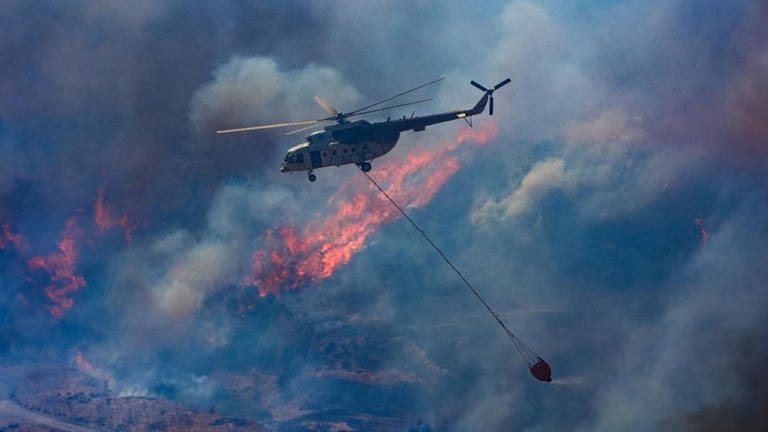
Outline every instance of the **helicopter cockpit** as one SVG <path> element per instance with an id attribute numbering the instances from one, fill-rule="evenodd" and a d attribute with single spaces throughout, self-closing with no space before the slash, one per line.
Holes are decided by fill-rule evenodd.
<path id="1" fill-rule="evenodd" d="M 305 142 L 295 146 L 289 149 L 288 150 L 283 161 L 281 171 L 283 172 L 300 170 L 304 169 L 305 159 L 305 151 L 309 144 Z"/>
<path id="2" fill-rule="evenodd" d="M 304 153 L 300 152 L 289 151 L 286 155 L 284 160 L 285 164 L 289 165 L 302 164 L 304 163 Z"/>

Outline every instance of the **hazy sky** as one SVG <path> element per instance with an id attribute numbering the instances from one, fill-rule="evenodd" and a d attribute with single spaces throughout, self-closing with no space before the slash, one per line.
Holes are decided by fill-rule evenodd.
<path id="1" fill-rule="evenodd" d="M 761 429 L 765 427 L 768 293 L 768 9 L 762 1 L 489 1 L 477 6 L 421 1 L 173 1 L 0 1 L 0 353 L 13 361 L 73 363 L 79 352 L 122 394 L 157 395 L 281 427 L 308 419 L 347 422 L 353 412 L 397 430 L 565 430 L 604 431 Z M 439 258 L 380 198 L 354 166 L 317 170 L 318 182 L 277 172 L 285 150 L 302 139 L 275 131 L 217 137 L 214 129 L 325 116 L 312 97 L 320 95 L 345 112 L 438 77 L 447 78 L 414 98 L 433 97 L 417 114 L 470 108 L 481 95 L 468 80 L 491 85 L 509 76 L 511 83 L 496 94 L 495 115 L 474 118 L 474 129 L 459 121 L 403 134 L 395 151 L 373 162 L 372 176 L 382 181 L 488 299 L 517 334 L 553 365 L 554 383 L 535 382 L 500 329 Z M 407 109 L 368 117 L 373 121 L 412 113 Z"/>

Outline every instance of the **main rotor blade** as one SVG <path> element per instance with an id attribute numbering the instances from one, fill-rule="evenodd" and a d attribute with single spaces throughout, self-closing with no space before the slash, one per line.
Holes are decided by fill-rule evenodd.
<path id="1" fill-rule="evenodd" d="M 496 90 L 511 82 L 511 80 L 512 79 L 508 78 L 506 79 L 494 86 L 494 90 Z"/>
<path id="2" fill-rule="evenodd" d="M 486 92 L 489 90 L 475 81 L 473 79 L 470 83 L 477 88 L 482 91 Z"/>
<path id="3" fill-rule="evenodd" d="M 319 123 L 328 119 L 320 119 L 318 120 L 312 120 L 289 122 L 247 127 L 230 129 L 220 130 L 217 131 L 217 134 L 233 133 L 275 128 L 287 127 L 292 126 L 299 126 Z"/>
<path id="4" fill-rule="evenodd" d="M 319 126 L 315 124 L 311 124 L 311 125 L 303 127 L 298 129 L 292 130 L 283 134 L 285 136 L 290 136 L 300 132 L 308 130 Z M 319 122 L 317 123 L 321 123 L 323 122 Z"/>
<path id="5" fill-rule="evenodd" d="M 347 114 L 347 116 L 356 115 L 360 114 L 364 111 L 368 109 L 381 104 L 415 91 L 432 84 L 436 83 L 445 79 L 446 78 L 442 77 L 410 89 L 393 96 L 353 111 Z"/>
<path id="6" fill-rule="evenodd" d="M 328 114 L 332 116 L 336 116 L 338 115 L 338 111 L 332 106 L 323 98 L 320 96 L 315 96 L 314 99 Z"/>
<path id="7" fill-rule="evenodd" d="M 423 99 L 411 102 L 394 105 L 385 107 L 372 110 L 357 112 L 353 114 L 348 115 L 347 117 L 355 116 L 372 113 L 400 107 L 417 104 L 427 102 L 432 100 L 432 98 Z"/>

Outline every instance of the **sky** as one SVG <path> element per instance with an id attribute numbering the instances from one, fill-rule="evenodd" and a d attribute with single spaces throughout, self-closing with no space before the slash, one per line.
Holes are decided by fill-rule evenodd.
<path id="1" fill-rule="evenodd" d="M 156 396 L 253 420 L 281 430 L 307 430 L 321 424 L 372 430 L 607 431 L 765 429 L 768 298 L 768 58 L 768 6 L 759 0 L 711 1 L 560 0 L 483 2 L 483 7 L 431 1 L 210 1 L 142 0 L 133 3 L 77 0 L 28 2 L 0 1 L 0 282 L 0 355 L 8 362 L 68 364 L 108 380 L 118 394 Z M 374 162 L 371 173 L 448 255 L 518 336 L 553 366 L 553 383 L 535 382 L 503 332 L 444 263 L 353 166 L 317 170 L 318 181 L 310 184 L 304 174 L 278 173 L 285 150 L 302 139 L 275 131 L 219 136 L 215 129 L 324 117 L 312 98 L 317 94 L 347 112 L 439 77 L 447 78 L 414 96 L 434 98 L 430 103 L 369 116 L 368 121 L 470 108 L 482 94 L 468 83 L 472 79 L 489 86 L 509 77 L 511 82 L 495 94 L 495 116 L 476 116 L 472 128 L 460 120 L 402 134 L 396 149 Z"/>

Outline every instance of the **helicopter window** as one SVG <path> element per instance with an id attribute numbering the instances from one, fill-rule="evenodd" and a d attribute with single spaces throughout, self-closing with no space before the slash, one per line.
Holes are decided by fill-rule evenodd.
<path id="1" fill-rule="evenodd" d="M 348 152 L 348 149 L 344 148 L 346 149 L 343 149 L 343 152 L 346 153 Z"/>
<path id="2" fill-rule="evenodd" d="M 327 152 L 323 152 L 322 156 L 323 154 L 323 157 L 327 157 Z"/>
<path id="3" fill-rule="evenodd" d="M 304 163 L 304 154 L 302 153 L 298 153 L 297 155 L 296 153 L 295 163 Z"/>
<path id="4" fill-rule="evenodd" d="M 334 149 L 332 152 L 333 155 L 336 155 L 337 153 Z"/>

